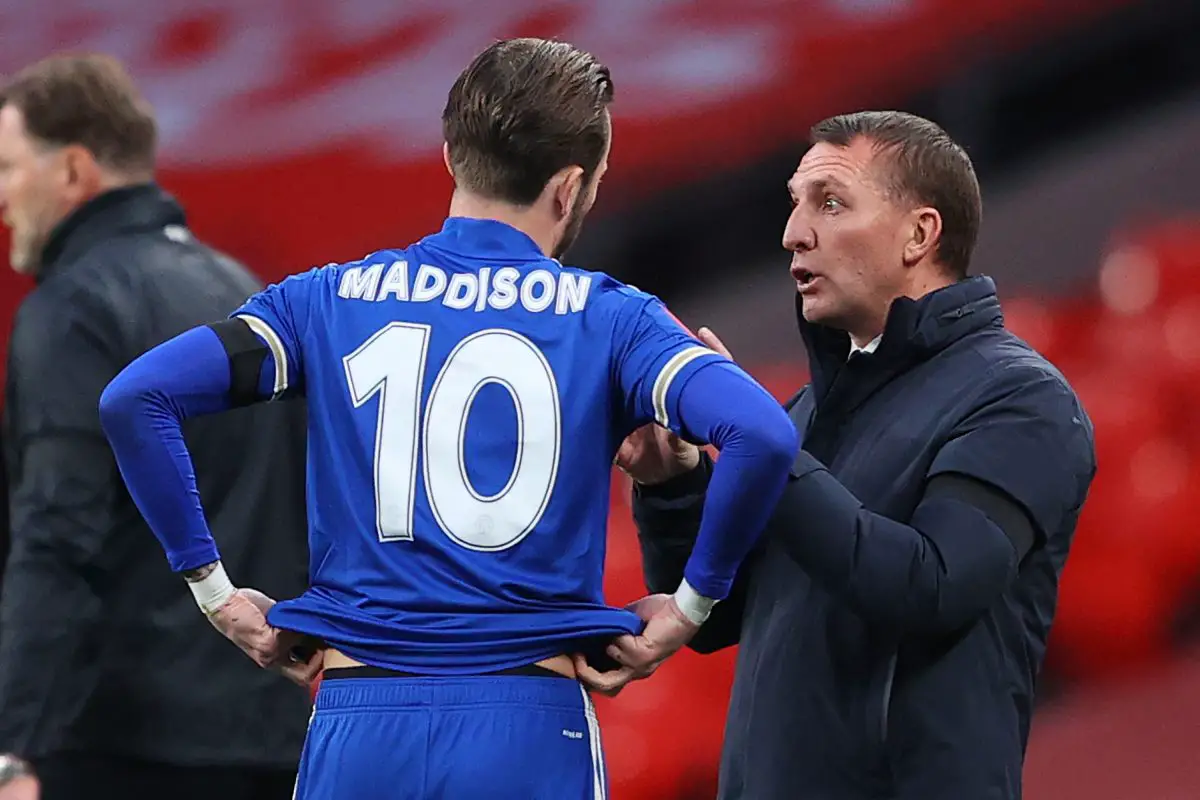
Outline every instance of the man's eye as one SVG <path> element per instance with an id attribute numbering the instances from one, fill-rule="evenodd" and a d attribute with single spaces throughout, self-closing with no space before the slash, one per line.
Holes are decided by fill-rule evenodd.
<path id="1" fill-rule="evenodd" d="M 822 202 L 822 207 L 828 209 L 834 209 L 842 207 L 843 205 L 839 199 L 831 195 L 827 195 Z"/>

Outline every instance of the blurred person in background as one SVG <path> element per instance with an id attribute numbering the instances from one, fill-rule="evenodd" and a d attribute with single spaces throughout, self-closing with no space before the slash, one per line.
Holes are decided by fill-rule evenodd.
<path id="1" fill-rule="evenodd" d="M 0 754 L 0 800 L 39 800 L 39 784 L 31 766 L 24 760 L 9 754 Z"/>
<path id="2" fill-rule="evenodd" d="M 173 574 L 129 496 L 101 430 L 97 406 L 103 388 L 123 367 L 149 348 L 192 326 L 228 313 L 261 287 L 246 269 L 193 238 L 181 209 L 155 182 L 157 122 L 121 65 L 105 56 L 53 57 L 24 69 L 0 89 L 0 208 L 11 233 L 11 266 L 37 281 L 17 312 L 10 342 L 4 423 L 11 505 L 11 548 L 0 603 L 0 747 L 34 763 L 47 800 L 88 797 L 290 798 L 309 711 L 306 694 L 278 675 L 258 670 L 211 630 Z M 255 584 L 284 596 L 299 594 L 306 585 L 304 486 L 304 407 L 298 404 L 239 411 L 188 428 L 201 497 L 228 559 Z"/>
<path id="3" fill-rule="evenodd" d="M 1022 767 L 1038 675 L 1055 607 L 1058 582 L 1095 467 L 1092 425 L 1061 373 L 1005 328 L 992 280 L 967 274 L 982 214 L 978 184 L 967 153 L 933 122 L 898 112 L 864 112 L 830 118 L 812 128 L 811 146 L 788 183 L 794 206 L 783 236 L 795 281 L 798 322 L 809 359 L 812 381 L 786 404 L 802 440 L 788 483 L 759 546 L 744 564 L 729 600 L 719 604 L 689 646 L 706 653 L 740 642 L 719 780 L 721 799 L 953 800 L 1020 797 Z M 652 426 L 626 440 L 617 462 L 635 478 L 634 509 L 650 591 L 674 585 L 692 548 L 712 461 L 704 452 Z M 632 664 L 628 639 L 608 648 L 614 660 Z M 597 688 L 617 689 L 619 673 L 600 675 Z M 715 335 L 702 328 L 701 338 L 723 351 Z"/>

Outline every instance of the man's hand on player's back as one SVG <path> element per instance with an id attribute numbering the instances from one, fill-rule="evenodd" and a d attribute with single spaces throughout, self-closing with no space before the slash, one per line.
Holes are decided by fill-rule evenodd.
<path id="1" fill-rule="evenodd" d="M 207 617 L 213 625 L 261 667 L 278 670 L 291 680 L 304 687 L 308 687 L 319 672 L 324 656 L 319 650 L 303 659 L 295 654 L 303 643 L 300 634 L 270 626 L 265 615 L 276 601 L 255 589 L 241 588 L 236 591 L 227 602 Z"/>
<path id="2" fill-rule="evenodd" d="M 619 448 L 614 464 L 639 484 L 659 484 L 695 468 L 699 462 L 699 448 L 684 441 L 671 431 L 652 422 L 636 430 L 627 437 Z"/>

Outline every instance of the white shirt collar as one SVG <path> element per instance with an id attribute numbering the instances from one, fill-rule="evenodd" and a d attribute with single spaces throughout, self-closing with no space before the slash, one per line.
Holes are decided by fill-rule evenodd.
<path id="1" fill-rule="evenodd" d="M 863 346 L 859 348 L 852 340 L 848 357 L 851 357 L 857 353 L 873 354 L 881 343 L 882 333 Z"/>

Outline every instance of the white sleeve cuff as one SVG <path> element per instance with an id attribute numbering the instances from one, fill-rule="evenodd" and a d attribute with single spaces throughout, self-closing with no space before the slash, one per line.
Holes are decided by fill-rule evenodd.
<path id="1" fill-rule="evenodd" d="M 226 603 L 235 594 L 235 588 L 232 584 L 221 562 L 217 562 L 215 568 L 204 578 L 196 582 L 186 581 L 198 605 L 206 615 L 212 614 Z"/>
<path id="2" fill-rule="evenodd" d="M 696 625 L 701 625 L 706 621 L 717 601 L 713 599 L 702 596 L 684 579 L 675 593 L 674 598 L 681 611 Z"/>

